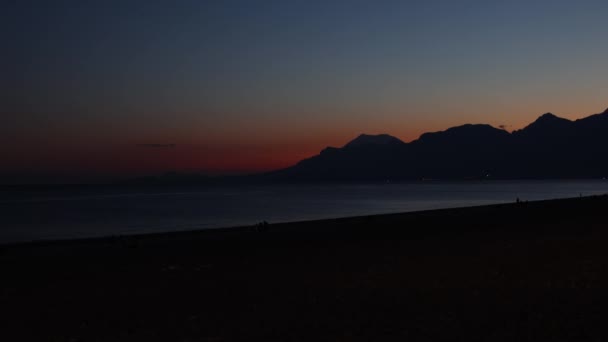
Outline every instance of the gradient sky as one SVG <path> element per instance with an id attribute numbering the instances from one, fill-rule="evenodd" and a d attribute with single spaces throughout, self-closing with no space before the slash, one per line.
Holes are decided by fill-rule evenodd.
<path id="1" fill-rule="evenodd" d="M 361 133 L 388 133 L 409 142 L 425 131 L 435 131 L 466 123 L 485 123 L 517 130 L 549 111 L 572 120 L 603 111 L 608 105 L 607 1 L 477 1 L 311 1 L 231 1 L 161 1 L 13 0 L 0 3 L 2 47 L 0 77 L 0 174 L 6 182 L 80 181 L 176 171 L 226 173 L 258 171 L 283 167 L 316 153 L 327 145 L 340 146 Z"/>

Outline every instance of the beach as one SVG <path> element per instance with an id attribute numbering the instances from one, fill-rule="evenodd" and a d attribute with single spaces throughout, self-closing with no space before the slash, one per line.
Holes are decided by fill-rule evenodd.
<path id="1" fill-rule="evenodd" d="M 7 341 L 225 341 L 244 340 L 289 341 L 413 340 L 418 341 L 595 341 L 608 339 L 608 329 L 604 324 L 608 316 L 608 229 L 608 196 L 576 198 L 315 221 L 261 225 L 211 230 L 2 245 L 0 249 L 1 282 L 0 287 L 0 336 Z"/>

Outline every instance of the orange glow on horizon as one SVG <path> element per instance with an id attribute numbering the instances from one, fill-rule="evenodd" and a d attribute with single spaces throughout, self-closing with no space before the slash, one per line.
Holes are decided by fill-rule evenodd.
<path id="1" fill-rule="evenodd" d="M 315 156 L 327 146 L 341 147 L 360 134 L 390 134 L 406 142 L 411 142 L 425 132 L 439 131 L 468 123 L 486 123 L 496 127 L 505 124 L 508 131 L 522 129 L 548 110 L 534 115 L 489 116 L 457 114 L 451 117 L 433 120 L 434 116 L 428 115 L 417 116 L 415 121 L 395 117 L 379 119 L 369 117 L 364 120 L 345 122 L 333 122 L 329 125 L 287 125 L 275 134 L 270 130 L 255 129 L 257 126 L 234 128 L 225 132 L 218 129 L 218 133 L 200 139 L 201 131 L 194 127 L 187 131 L 173 133 L 162 139 L 151 133 L 149 137 L 113 138 L 116 142 L 104 145 L 102 137 L 88 138 L 80 133 L 71 135 L 67 132 L 57 131 L 38 136 L 20 145 L 15 149 L 8 144 L 0 148 L 4 157 L 5 170 L 16 173 L 92 174 L 129 176 L 162 174 L 168 172 L 220 174 L 241 174 L 265 172 L 289 167 L 304 159 Z M 552 111 L 555 115 L 573 120 L 601 112 L 596 110 L 584 115 L 565 115 L 559 111 Z M 153 146 L 165 143 L 172 146 Z M 146 146 L 145 142 L 159 143 Z M 172 140 L 172 136 L 181 138 Z"/>

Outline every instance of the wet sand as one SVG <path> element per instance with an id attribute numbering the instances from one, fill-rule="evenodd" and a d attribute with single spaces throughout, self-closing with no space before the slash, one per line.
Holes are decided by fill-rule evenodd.
<path id="1" fill-rule="evenodd" d="M 427 341 L 599 341 L 608 339 L 608 240 L 608 196 L 595 197 L 350 218 L 209 231 L 159 234 L 73 241 L 6 245 L 0 247 L 0 339 L 4 341 L 218 341 L 251 340 L 301 341 L 402 340 Z"/>

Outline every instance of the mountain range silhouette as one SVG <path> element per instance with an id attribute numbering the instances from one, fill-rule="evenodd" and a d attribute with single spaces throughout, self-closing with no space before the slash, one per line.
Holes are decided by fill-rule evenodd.
<path id="1" fill-rule="evenodd" d="M 340 148 L 328 147 L 315 156 L 301 161 L 292 167 L 264 174 L 266 180 L 307 181 L 401 180 L 440 179 L 498 179 L 603 178 L 608 176 L 608 159 L 605 154 L 608 149 L 608 109 L 602 113 L 573 121 L 558 117 L 551 113 L 545 114 L 523 129 L 510 132 L 483 124 L 467 124 L 442 131 L 422 134 L 418 139 L 408 143 L 386 134 L 378 135 L 363 134 Z"/>

